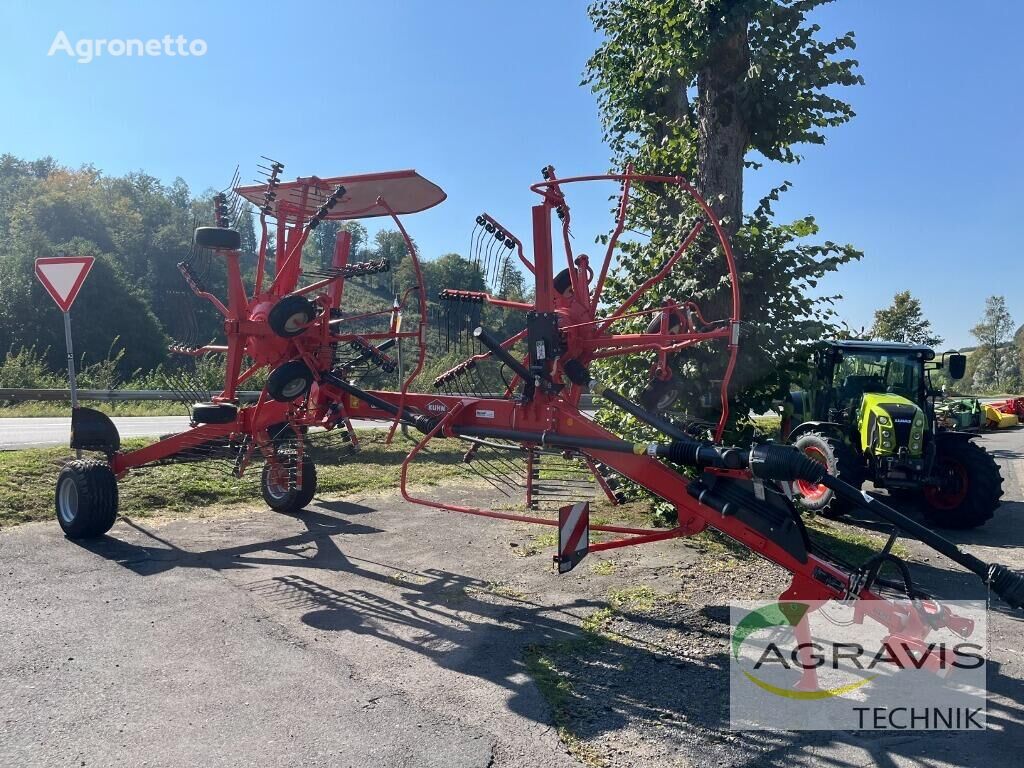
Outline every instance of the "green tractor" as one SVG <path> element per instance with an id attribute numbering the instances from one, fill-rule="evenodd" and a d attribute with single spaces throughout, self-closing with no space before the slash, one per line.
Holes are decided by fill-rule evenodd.
<path id="1" fill-rule="evenodd" d="M 959 354 L 948 354 L 936 362 L 934 351 L 926 346 L 899 343 L 851 340 L 826 342 L 816 351 L 811 379 L 806 390 L 789 393 L 783 413 L 782 437 L 812 458 L 828 466 L 829 472 L 858 487 L 868 480 L 894 497 L 917 498 L 928 521 L 937 527 L 966 529 L 980 526 L 992 517 L 1002 495 L 1002 478 L 995 460 L 981 447 L 972 442 L 975 434 L 938 428 L 933 399 L 939 393 L 932 388 L 929 372 L 945 367 L 951 380 L 962 379 L 967 358 Z M 806 508 L 828 517 L 839 517 L 849 511 L 829 488 L 797 481 L 794 488 Z"/>

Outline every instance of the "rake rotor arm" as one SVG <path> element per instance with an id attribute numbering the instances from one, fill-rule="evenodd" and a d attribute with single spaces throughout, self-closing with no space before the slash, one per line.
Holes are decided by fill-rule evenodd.
<path id="1" fill-rule="evenodd" d="M 736 448 L 707 445 L 685 434 L 673 424 L 651 413 L 590 377 L 585 368 L 576 361 L 569 361 L 565 366 L 566 375 L 575 383 L 589 387 L 591 391 L 674 440 L 669 444 L 650 444 L 649 453 L 679 464 L 697 467 L 716 467 L 726 469 L 748 469 L 753 477 L 762 480 L 785 482 L 800 480 L 825 485 L 850 504 L 863 508 L 900 529 L 975 574 L 1013 608 L 1024 608 L 1024 575 L 1016 573 L 999 564 L 989 564 L 962 550 L 952 542 L 871 496 L 829 474 L 823 465 L 814 461 L 792 446 L 761 444 L 746 452 Z"/>
<path id="2" fill-rule="evenodd" d="M 825 467 L 809 458 L 794 446 L 764 444 L 753 447 L 746 461 L 754 477 L 779 481 L 803 480 L 830 488 L 843 500 L 871 512 L 876 516 L 893 524 L 907 534 L 912 535 L 931 548 L 975 574 L 1013 608 L 1024 608 L 1024 575 L 1014 572 L 1000 564 L 989 564 L 962 550 L 952 542 L 906 516 L 872 496 L 827 473 Z"/>

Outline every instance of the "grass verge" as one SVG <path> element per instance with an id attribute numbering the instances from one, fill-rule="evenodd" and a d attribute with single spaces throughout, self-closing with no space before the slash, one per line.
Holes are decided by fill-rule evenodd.
<path id="1" fill-rule="evenodd" d="M 251 467 L 243 478 L 237 480 L 225 471 L 223 463 L 197 462 L 145 468 L 128 474 L 119 483 L 120 513 L 127 516 L 146 517 L 169 515 L 184 516 L 197 513 L 209 506 L 262 502 L 259 486 L 259 466 Z M 27 522 L 51 519 L 54 514 L 54 490 L 57 476 L 64 463 L 73 456 L 67 447 L 0 452 L 0 526 L 5 527 Z M 309 450 L 318 470 L 318 496 L 337 496 L 397 488 L 401 465 L 410 447 L 398 438 L 392 446 L 384 446 L 380 433 L 372 432 L 361 436 L 362 451 L 348 456 L 341 449 L 311 446 Z M 434 485 L 459 475 L 460 453 L 440 450 L 431 451 L 430 459 L 410 466 L 410 482 L 422 485 Z M 139 448 L 151 442 L 146 440 L 125 440 L 124 450 Z"/>
<path id="2" fill-rule="evenodd" d="M 188 416 L 188 411 L 180 402 L 162 401 L 128 401 L 114 402 L 82 401 L 80 405 L 97 410 L 111 416 Z M 35 401 L 28 401 L 0 407 L 0 418 L 37 417 L 70 417 L 71 412 L 70 403 Z"/>

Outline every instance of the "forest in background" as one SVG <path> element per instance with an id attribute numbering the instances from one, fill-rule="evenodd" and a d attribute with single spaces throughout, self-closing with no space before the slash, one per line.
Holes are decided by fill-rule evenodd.
<path id="1" fill-rule="evenodd" d="M 194 193 L 181 177 L 168 184 L 142 172 L 110 177 L 91 165 L 71 170 L 49 157 L 29 162 L 5 153 L 0 162 L 0 387 L 66 386 L 63 328 L 57 309 L 33 273 L 36 257 L 89 254 L 97 260 L 73 307 L 75 354 L 83 374 L 81 386 L 103 388 L 122 386 L 160 388 L 161 373 L 175 362 L 167 347 L 184 333 L 183 325 L 194 317 L 200 342 L 222 339 L 220 315 L 189 291 L 176 265 L 188 255 L 194 226 L 211 223 L 214 189 Z M 353 237 L 352 262 L 389 258 L 392 272 L 347 281 L 343 309 L 350 315 L 389 307 L 395 295 L 416 284 L 401 233 L 384 227 L 371 238 L 363 224 L 327 222 L 316 229 L 303 250 L 303 263 L 308 267 L 329 265 L 337 232 L 343 225 Z M 442 287 L 486 288 L 480 269 L 460 254 L 420 255 L 432 327 L 428 336 L 428 363 L 419 384 L 427 387 L 437 373 L 469 354 L 468 343 L 454 344 L 455 317 L 449 323 L 435 296 Z M 242 264 L 250 287 L 255 273 L 258 242 L 255 216 L 244 207 L 237 225 L 242 235 Z M 498 333 L 517 332 L 523 319 L 487 308 L 483 320 Z M 509 299 L 523 299 L 527 291 L 522 274 L 512 267 L 501 276 L 502 291 Z M 215 388 L 220 375 L 220 360 L 201 361 L 197 369 L 208 387 Z M 214 295 L 225 296 L 224 267 L 215 263 L 207 285 Z M 462 317 L 462 330 L 474 318 Z"/>

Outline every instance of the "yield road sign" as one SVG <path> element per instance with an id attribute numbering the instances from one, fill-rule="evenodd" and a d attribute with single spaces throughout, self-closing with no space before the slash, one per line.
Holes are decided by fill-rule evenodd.
<path id="1" fill-rule="evenodd" d="M 64 313 L 68 312 L 94 262 L 94 258 L 89 256 L 81 257 L 47 257 L 35 259 L 35 272 L 39 280 L 58 306 Z"/>

